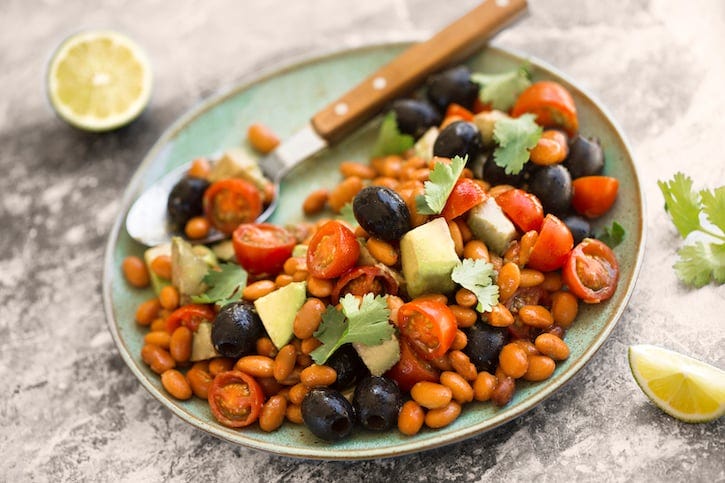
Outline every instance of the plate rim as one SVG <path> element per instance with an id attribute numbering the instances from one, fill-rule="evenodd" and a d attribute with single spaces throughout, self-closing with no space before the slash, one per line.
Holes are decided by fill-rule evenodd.
<path id="1" fill-rule="evenodd" d="M 347 54 L 386 47 L 407 45 L 424 38 L 418 31 L 411 35 L 393 36 L 365 41 L 343 43 L 335 48 L 314 48 L 306 53 L 263 64 L 259 67 L 250 66 L 250 71 L 231 84 L 216 91 L 192 106 L 167 127 L 146 153 L 126 186 L 105 247 L 102 282 L 102 295 L 106 322 L 118 352 L 135 377 L 147 391 L 167 409 L 193 427 L 222 440 L 249 448 L 292 458 L 336 461 L 367 460 L 377 458 L 390 458 L 424 451 L 451 444 L 483 434 L 525 414 L 566 386 L 585 367 L 607 339 L 621 318 L 631 299 L 643 264 L 647 233 L 646 218 L 646 201 L 640 182 L 640 173 L 630 144 L 622 128 L 601 101 L 587 89 L 578 84 L 569 76 L 547 62 L 514 48 L 498 46 L 496 42 L 490 42 L 473 52 L 468 58 L 490 49 L 519 62 L 528 62 L 555 75 L 582 93 L 618 137 L 631 166 L 641 215 L 638 220 L 639 245 L 636 253 L 631 277 L 628 281 L 622 301 L 599 334 L 572 365 L 558 377 L 566 380 L 551 384 L 524 401 L 512 411 L 505 411 L 485 421 L 486 428 L 477 427 L 482 423 L 460 429 L 453 434 L 436 436 L 427 441 L 409 441 L 384 450 L 373 447 L 362 449 L 355 448 L 336 452 L 334 446 L 299 448 L 251 439 L 241 441 L 225 434 L 222 430 L 169 402 L 167 397 L 147 380 L 130 353 L 119 333 L 112 303 L 112 286 L 114 271 L 114 251 L 129 208 L 141 189 L 143 176 L 157 155 L 174 136 L 197 117 L 240 92 L 267 79 L 322 60 Z"/>

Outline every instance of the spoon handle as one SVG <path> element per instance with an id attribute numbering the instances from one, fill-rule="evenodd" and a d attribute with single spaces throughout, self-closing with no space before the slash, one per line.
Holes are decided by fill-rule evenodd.
<path id="1" fill-rule="evenodd" d="M 390 101 L 413 90 L 430 74 L 471 54 L 490 37 L 502 29 L 526 9 L 527 4 L 526 0 L 485 0 L 480 5 L 439 32 L 425 42 L 415 44 L 339 98 L 331 103 L 312 117 L 312 124 L 316 132 L 330 143 L 336 142 L 374 115 Z"/>

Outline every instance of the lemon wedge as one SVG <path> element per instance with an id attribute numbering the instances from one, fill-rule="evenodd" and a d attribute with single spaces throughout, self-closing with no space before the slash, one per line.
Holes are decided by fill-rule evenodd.
<path id="1" fill-rule="evenodd" d="M 631 371 L 637 383 L 654 404 L 668 414 L 682 421 L 694 423 L 713 421 L 725 414 L 725 372 L 713 366 L 676 352 L 650 345 L 635 345 L 629 347 L 628 356 Z"/>
<path id="2" fill-rule="evenodd" d="M 104 30 L 81 32 L 66 39 L 58 48 L 52 57 L 48 70 L 47 89 L 50 102 L 60 117 L 78 128 L 91 131 L 105 131 L 120 127 L 135 119 L 147 105 L 150 97 L 152 82 L 152 73 L 147 57 L 141 48 L 127 37 L 116 32 Z"/>

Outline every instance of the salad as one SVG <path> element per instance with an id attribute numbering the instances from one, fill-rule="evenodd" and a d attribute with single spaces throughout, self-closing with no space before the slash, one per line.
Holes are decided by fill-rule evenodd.
<path id="1" fill-rule="evenodd" d="M 406 435 L 451 424 L 472 400 L 503 406 L 510 402 L 520 381 L 544 382 L 569 355 L 565 332 L 576 320 L 580 303 L 595 304 L 608 300 L 616 291 L 619 269 L 612 247 L 623 234 L 615 222 L 605 242 L 592 236 L 591 221 L 607 213 L 617 199 L 618 180 L 602 175 L 605 159 L 598 141 L 580 136 L 576 107 L 566 87 L 551 81 L 532 82 L 527 67 L 498 74 L 473 73 L 462 65 L 431 76 L 418 97 L 396 100 L 384 116 L 369 162 L 343 162 L 339 167 L 343 180 L 332 189 L 314 187 L 301 206 L 309 221 L 286 227 L 254 221 L 275 194 L 257 167 L 231 151 L 215 162 L 198 159 L 169 196 L 169 220 L 187 235 L 147 250 L 143 260 L 129 255 L 121 264 L 127 283 L 139 288 L 152 285 L 156 295 L 138 306 L 135 321 L 148 329 L 140 355 L 172 397 L 182 400 L 198 397 L 207 400 L 214 419 L 232 429 L 256 425 L 263 431 L 273 431 L 285 424 L 304 424 L 314 435 L 329 442 L 351 437 L 357 430 L 380 431 L 396 430 Z M 275 148 L 275 135 L 257 125 L 250 133 L 250 142 L 264 152 Z M 189 242 L 205 236 L 212 227 L 232 237 L 212 247 Z"/>

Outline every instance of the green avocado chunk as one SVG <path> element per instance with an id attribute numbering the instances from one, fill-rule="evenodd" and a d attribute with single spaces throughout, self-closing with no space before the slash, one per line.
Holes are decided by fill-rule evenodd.
<path id="1" fill-rule="evenodd" d="M 256 300 L 254 304 L 260 318 L 271 340 L 278 349 L 287 344 L 292 338 L 294 321 L 297 313 L 306 300 L 306 281 L 291 283 L 268 294 Z"/>
<path id="2" fill-rule="evenodd" d="M 483 203 L 470 210 L 468 217 L 467 223 L 473 234 L 476 238 L 481 240 L 494 252 L 499 255 L 503 255 L 510 242 L 515 239 L 517 233 L 514 225 L 506 216 L 493 197 L 490 197 Z"/>
<path id="3" fill-rule="evenodd" d="M 377 345 L 370 346 L 360 343 L 353 343 L 353 346 L 366 366 L 374 376 L 380 376 L 397 363 L 400 358 L 400 349 L 398 340 L 393 333 L 390 338 Z"/>
<path id="4" fill-rule="evenodd" d="M 451 293 L 456 286 L 451 278 L 451 273 L 454 267 L 460 263 L 447 223 L 443 218 L 437 218 L 407 232 L 400 241 L 402 271 L 407 284 L 408 295 L 413 298 L 428 293 Z"/>

